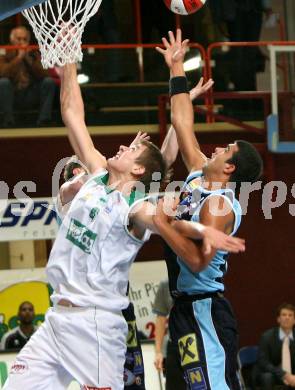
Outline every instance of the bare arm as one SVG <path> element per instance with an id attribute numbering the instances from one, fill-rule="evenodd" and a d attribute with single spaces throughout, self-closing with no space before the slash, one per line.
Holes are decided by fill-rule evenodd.
<path id="1" fill-rule="evenodd" d="M 155 359 L 154 363 L 157 370 L 159 371 L 163 370 L 163 354 L 162 352 L 163 342 L 166 330 L 167 317 L 165 316 L 157 315 L 155 325 L 155 353 L 156 351 Z"/>
<path id="2" fill-rule="evenodd" d="M 87 174 L 83 173 L 81 173 L 75 177 L 71 180 L 64 183 L 60 188 L 56 203 L 56 209 L 58 213 L 60 218 L 63 219 L 70 207 L 72 201 L 84 183 L 86 182 L 87 178 Z"/>
<path id="3" fill-rule="evenodd" d="M 176 159 L 179 149 L 177 135 L 173 126 L 171 126 L 165 138 L 162 146 L 161 151 L 167 163 L 168 168 L 172 166 Z M 207 91 L 212 85 L 214 81 L 210 80 L 203 85 L 203 76 L 201 78 L 196 86 L 190 90 L 189 96 L 191 101 L 192 101 Z M 190 172 L 193 168 L 193 167 L 186 165 Z M 203 155 L 203 160 L 206 161 L 206 157 L 207 156 Z"/>
<path id="4" fill-rule="evenodd" d="M 179 146 L 183 160 L 189 172 L 195 170 L 201 170 L 205 164 L 207 159 L 205 155 L 201 152 L 199 144 L 194 133 L 194 113 L 192 103 L 187 93 L 180 93 L 182 94 L 177 94 L 171 97 L 171 121 L 176 131 Z M 179 67 L 179 71 L 175 65 L 172 70 L 172 77 L 184 75 L 184 70 Z"/>
<path id="5" fill-rule="evenodd" d="M 71 202 L 76 195 L 87 179 L 87 175 L 85 173 L 81 173 L 75 177 L 71 180 L 64 183 L 60 188 L 60 189 L 59 193 L 62 206 L 63 206 L 68 203 Z"/>
<path id="6" fill-rule="evenodd" d="M 201 210 L 200 215 L 200 224 L 207 226 L 225 234 L 228 235 L 232 233 L 235 219 L 234 213 L 231 207 L 228 203 L 223 196 L 210 196 L 205 202 Z M 210 261 L 215 255 L 218 248 L 213 246 L 210 248 L 205 249 L 206 254 L 206 258 Z"/>
<path id="7" fill-rule="evenodd" d="M 143 236 L 146 229 L 148 229 L 157 234 L 160 234 L 176 254 L 183 259 L 192 270 L 194 272 L 206 266 L 205 257 L 197 243 L 177 232 L 169 222 L 171 218 L 166 215 L 163 209 L 163 200 L 160 200 L 158 204 L 157 208 L 149 202 L 145 202 L 132 214 L 131 221 L 132 228 L 131 231 L 137 238 L 141 239 Z M 165 215 L 165 220 L 161 219 L 161 215 Z"/>
<path id="8" fill-rule="evenodd" d="M 234 221 L 234 216 L 231 209 L 225 209 L 227 214 L 219 216 L 212 212 L 212 204 L 206 201 L 200 213 L 200 223 L 193 222 L 188 224 L 183 221 L 171 221 L 171 218 L 166 215 L 163 201 L 158 202 L 157 212 L 152 219 L 158 232 L 167 243 L 173 250 L 189 267 L 194 272 L 198 272 L 207 266 L 211 260 L 215 255 L 217 248 L 231 252 L 239 252 L 245 250 L 244 240 L 227 236 L 231 233 Z M 224 206 L 224 199 L 219 196 L 210 199 L 213 201 L 215 200 L 220 208 Z M 203 248 L 194 241 L 190 240 L 186 236 L 203 239 Z"/>
<path id="9" fill-rule="evenodd" d="M 194 133 L 194 116 L 193 107 L 189 95 L 186 93 L 180 93 L 171 97 L 171 115 L 172 123 L 176 131 L 179 146 L 185 165 L 189 171 L 202 169 L 206 161 L 204 154 L 200 151 L 200 147 Z M 163 55 L 168 66 L 172 77 L 181 76 L 186 76 L 183 67 L 183 60 L 187 46 L 188 40 L 181 42 L 181 31 L 177 29 L 177 35 L 175 40 L 173 33 L 169 31 L 170 42 L 163 38 L 163 43 L 166 49 L 156 48 Z M 200 80 L 203 93 L 207 91 L 213 85 L 213 81 L 209 80 L 206 84 L 202 85 L 203 81 Z"/>
<path id="10" fill-rule="evenodd" d="M 182 259 L 191 270 L 193 272 L 198 272 L 207 266 L 208 262 L 205 257 L 197 243 L 185 237 L 175 230 L 171 224 L 155 218 L 155 224 L 159 233 L 161 236 L 175 253 Z"/>
<path id="11" fill-rule="evenodd" d="M 77 73 L 75 64 L 66 64 L 61 75 L 61 93 L 60 97 L 61 103 L 61 111 L 63 120 L 68 129 L 68 134 L 70 141 L 75 153 L 81 161 L 88 169 L 90 173 L 92 173 L 100 169 L 106 169 L 106 158 L 97 150 L 95 148 L 86 126 L 84 116 L 84 106 L 79 85 L 77 81 Z"/>
<path id="12" fill-rule="evenodd" d="M 191 221 L 181 220 L 176 220 L 172 222 L 173 226 L 178 232 L 186 237 L 196 240 L 203 240 L 203 250 L 205 254 L 210 253 L 212 248 L 228 251 L 233 253 L 237 253 L 245 250 L 245 240 L 237 237 L 233 237 L 226 234 L 210 226 L 206 226 L 200 223 Z"/>
<path id="13" fill-rule="evenodd" d="M 232 237 L 228 235 L 231 231 L 234 218 L 232 210 L 226 216 L 215 216 L 211 214 L 210 202 L 206 202 L 201 211 L 201 223 L 182 221 L 177 221 L 173 219 L 173 210 L 165 205 L 163 200 L 159 200 L 157 207 L 149 202 L 145 202 L 132 212 L 130 219 L 132 228 L 131 233 L 141 240 L 147 228 L 155 234 L 160 234 L 177 255 L 188 261 L 188 265 L 191 265 L 193 268 L 203 264 L 205 260 L 209 262 L 213 257 L 217 249 L 236 253 L 245 251 L 245 240 L 236 237 Z M 203 246 L 201 251 L 200 246 L 196 244 L 195 240 L 203 240 Z"/>
<path id="14" fill-rule="evenodd" d="M 176 160 L 178 153 L 179 150 L 177 138 L 175 130 L 173 126 L 171 126 L 163 142 L 161 149 L 162 154 L 167 164 L 167 167 L 170 168 Z"/>

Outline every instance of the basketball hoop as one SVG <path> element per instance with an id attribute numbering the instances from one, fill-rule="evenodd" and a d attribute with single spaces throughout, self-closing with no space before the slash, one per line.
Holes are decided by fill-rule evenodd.
<path id="1" fill-rule="evenodd" d="M 32 27 L 40 48 L 42 64 L 44 68 L 48 68 L 56 66 L 62 66 L 68 63 L 76 63 L 82 61 L 83 55 L 81 48 L 82 36 L 85 26 L 88 21 L 98 10 L 102 0 L 48 0 L 43 3 L 24 10 L 23 14 Z"/>

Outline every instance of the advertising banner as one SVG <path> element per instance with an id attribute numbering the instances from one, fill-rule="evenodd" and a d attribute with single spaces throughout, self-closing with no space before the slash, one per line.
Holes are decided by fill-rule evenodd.
<path id="1" fill-rule="evenodd" d="M 135 308 L 136 320 L 138 328 L 147 338 L 152 339 L 154 338 L 155 324 L 155 316 L 152 311 L 155 297 L 160 281 L 167 278 L 167 273 L 166 266 L 164 261 L 153 261 L 149 262 L 137 262 L 132 265 L 129 278 L 130 282 L 129 297 L 133 303 Z"/>
<path id="2" fill-rule="evenodd" d="M 45 269 L 40 268 L 28 269 L 0 271 L 0 340 L 4 333 L 18 325 L 17 313 L 20 304 L 25 301 L 32 302 L 35 308 L 35 324 L 38 325 L 44 320 L 44 316 L 50 304 L 50 298 L 51 290 L 46 281 Z M 154 301 L 159 282 L 167 277 L 166 268 L 164 261 L 153 261 L 151 262 L 137 262 L 132 265 L 130 272 L 130 288 L 129 295 L 130 299 L 134 304 L 137 321 L 137 325 L 143 336 L 150 339 L 154 338 L 155 322 L 155 317 L 152 311 Z"/>
<path id="3" fill-rule="evenodd" d="M 49 239 L 54 239 L 57 233 L 58 227 L 56 216 L 53 206 L 53 202 L 52 198 L 22 198 L 24 199 L 0 200 L 0 241 L 28 240 Z"/>
<path id="4" fill-rule="evenodd" d="M 145 370 L 145 384 L 146 390 L 161 390 L 165 388 L 163 381 L 163 377 L 159 375 L 155 368 L 153 363 L 154 359 L 154 344 L 143 344 L 142 348 Z M 13 352 L 9 353 L 0 353 L 0 389 L 2 388 L 7 378 L 9 371 L 13 365 L 16 355 L 17 354 Z M 79 384 L 74 380 L 70 385 L 67 390 L 80 390 Z"/>
<path id="5" fill-rule="evenodd" d="M 19 306 L 22 302 L 27 301 L 32 302 L 35 308 L 35 324 L 40 325 L 44 319 L 45 314 L 50 304 L 50 298 L 51 290 L 46 281 L 45 269 L 26 269 L 18 270 L 0 271 L 0 340 L 5 333 L 18 325 L 18 319 L 17 314 Z M 152 311 L 154 301 L 159 282 L 166 277 L 166 267 L 164 261 L 155 261 L 151 262 L 137 262 L 132 265 L 130 273 L 130 290 L 129 295 L 134 304 L 137 321 L 137 325 L 143 336 L 150 339 L 154 337 L 155 323 L 155 317 Z M 143 350 L 146 373 L 146 388 L 152 390 L 161 390 L 160 378 L 153 365 L 154 353 L 154 344 L 143 345 Z M 15 358 L 15 353 L 0 353 L 0 389 L 6 379 L 10 368 Z M 71 390 L 79 389 L 78 383 L 73 382 L 69 388 Z"/>

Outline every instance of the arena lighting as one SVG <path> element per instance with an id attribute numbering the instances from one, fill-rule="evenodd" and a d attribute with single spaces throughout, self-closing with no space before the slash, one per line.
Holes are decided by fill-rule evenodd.
<path id="1" fill-rule="evenodd" d="M 197 69 L 199 69 L 201 65 L 201 57 L 200 55 L 196 55 L 196 56 L 191 58 L 184 62 L 184 71 L 187 72 Z"/>
<path id="2" fill-rule="evenodd" d="M 80 84 L 84 84 L 89 82 L 89 78 L 90 79 L 88 75 L 84 74 L 78 74 L 77 79 L 78 79 L 78 83 Z"/>

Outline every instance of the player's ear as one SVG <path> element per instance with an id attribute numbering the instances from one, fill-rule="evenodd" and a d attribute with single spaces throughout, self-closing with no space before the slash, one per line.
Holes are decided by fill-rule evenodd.
<path id="1" fill-rule="evenodd" d="M 234 164 L 227 162 L 226 162 L 224 166 L 223 172 L 226 174 L 230 176 L 236 169 L 236 166 Z"/>
<path id="2" fill-rule="evenodd" d="M 145 172 L 145 167 L 143 165 L 139 164 L 136 164 L 136 162 L 133 166 L 131 173 L 135 176 L 142 176 Z"/>

